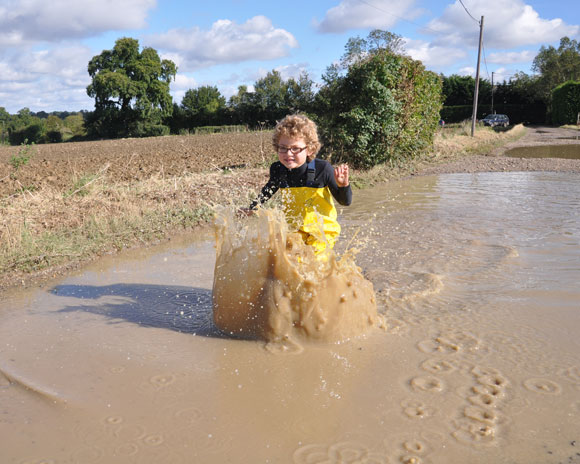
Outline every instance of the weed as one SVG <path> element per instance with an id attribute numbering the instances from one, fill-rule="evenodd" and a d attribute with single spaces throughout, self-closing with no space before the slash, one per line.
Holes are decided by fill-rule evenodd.
<path id="1" fill-rule="evenodd" d="M 27 164 L 35 153 L 35 146 L 34 142 L 28 144 L 28 139 L 25 139 L 21 146 L 17 155 L 13 155 L 10 160 L 10 164 L 14 169 L 16 171 L 21 167 Z"/>
<path id="2" fill-rule="evenodd" d="M 89 193 L 88 186 L 94 182 L 98 177 L 97 175 L 93 174 L 91 175 L 85 175 L 78 179 L 75 183 L 71 189 L 64 193 L 64 198 L 69 197 L 75 195 L 84 196 Z"/>

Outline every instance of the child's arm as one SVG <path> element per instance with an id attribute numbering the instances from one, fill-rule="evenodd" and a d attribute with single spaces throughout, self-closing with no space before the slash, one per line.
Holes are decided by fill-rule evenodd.
<path id="1" fill-rule="evenodd" d="M 257 199 L 252 202 L 249 208 L 250 210 L 254 210 L 258 205 L 263 203 L 270 199 L 275 192 L 279 189 L 279 183 L 278 176 L 274 163 L 270 168 L 270 177 L 266 185 L 262 188 L 260 193 Z"/>

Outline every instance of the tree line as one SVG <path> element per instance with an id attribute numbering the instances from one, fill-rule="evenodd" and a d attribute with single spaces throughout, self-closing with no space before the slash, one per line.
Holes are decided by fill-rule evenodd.
<path id="1" fill-rule="evenodd" d="M 471 118 L 475 81 L 471 76 L 437 75 L 426 70 L 421 63 L 405 56 L 401 37 L 388 31 L 374 30 L 365 38 L 350 38 L 345 46 L 345 52 L 339 63 L 329 66 L 318 86 L 306 72 L 295 78 L 284 79 L 275 69 L 255 82 L 252 88 L 243 85 L 227 100 L 214 85 L 187 90 L 180 104 L 172 101 L 168 87 L 177 74 L 177 66 L 169 60 L 162 60 L 153 48 L 140 48 L 137 39 L 119 38 L 112 50 L 104 50 L 87 64 L 91 82 L 87 89 L 88 95 L 95 99 L 94 111 L 65 114 L 32 113 L 26 107 L 13 116 L 0 107 L 0 141 L 20 144 L 26 141 L 38 143 L 69 140 L 151 136 L 189 133 L 203 127 L 216 126 L 270 127 L 286 114 L 300 112 L 308 114 L 316 120 L 337 158 L 354 151 L 367 158 L 370 149 L 376 159 L 394 156 L 389 144 L 378 143 L 386 140 L 398 146 L 408 145 L 407 151 L 419 149 L 411 138 L 428 144 L 430 137 L 422 138 L 420 126 L 432 130 L 431 123 L 442 118 L 448 123 Z M 563 37 L 558 48 L 542 46 L 533 63 L 533 75 L 519 73 L 500 83 L 480 80 L 478 118 L 492 112 L 508 113 L 512 122 L 542 123 L 552 121 L 552 93 L 559 84 L 580 79 L 580 42 Z M 377 151 L 374 147 L 386 147 L 387 153 Z"/>

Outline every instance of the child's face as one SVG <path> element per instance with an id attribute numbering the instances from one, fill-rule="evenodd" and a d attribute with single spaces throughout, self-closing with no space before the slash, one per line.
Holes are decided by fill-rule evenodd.
<path id="1" fill-rule="evenodd" d="M 306 142 L 303 138 L 292 138 L 285 136 L 281 136 L 278 142 L 278 156 L 281 163 L 288 169 L 294 169 L 304 164 L 309 154 Z M 299 152 L 294 154 L 291 149 Z"/>

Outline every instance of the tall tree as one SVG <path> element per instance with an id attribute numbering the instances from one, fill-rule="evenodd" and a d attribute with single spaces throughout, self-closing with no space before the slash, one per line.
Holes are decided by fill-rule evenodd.
<path id="1" fill-rule="evenodd" d="M 237 94 L 231 97 L 228 104 L 234 115 L 234 120 L 253 126 L 264 124 L 272 125 L 287 114 L 299 112 L 307 112 L 311 110 L 314 98 L 313 83 L 305 72 L 296 80 L 292 78 L 285 81 L 279 71 L 272 70 L 264 77 L 255 82 L 253 92 L 249 91 L 247 86 L 240 86 Z"/>
<path id="2" fill-rule="evenodd" d="M 297 80 L 291 78 L 287 81 L 286 98 L 286 105 L 290 113 L 303 112 L 311 112 L 315 96 L 315 93 L 313 89 L 314 84 L 307 72 L 302 72 Z"/>
<path id="3" fill-rule="evenodd" d="M 156 50 L 152 48 L 144 48 L 140 53 L 138 40 L 130 38 L 122 38 L 117 40 L 112 50 L 106 50 L 92 58 L 88 65 L 88 71 L 93 81 L 87 88 L 88 96 L 95 98 L 95 109 L 88 123 L 89 132 L 93 135 L 105 137 L 156 135 L 162 126 L 163 119 L 171 115 L 173 107 L 168 85 L 178 72 L 176 66 L 171 60 L 161 60 Z"/>
<path id="4" fill-rule="evenodd" d="M 404 43 L 402 37 L 397 34 L 384 30 L 375 29 L 370 32 L 366 39 L 360 37 L 350 38 L 345 46 L 345 52 L 341 59 L 341 67 L 345 69 L 366 59 L 367 59 L 380 52 L 388 52 L 394 54 L 403 54 L 404 50 Z"/>
<path id="5" fill-rule="evenodd" d="M 551 92 L 557 86 L 569 80 L 580 80 L 580 43 L 567 37 L 563 37 L 558 48 L 551 46 L 546 47 L 542 46 L 539 52 L 534 59 L 533 63 L 532 70 L 540 75 L 539 89 L 542 99 L 547 102 L 551 100 Z"/>

